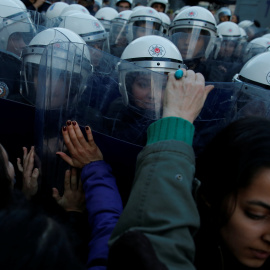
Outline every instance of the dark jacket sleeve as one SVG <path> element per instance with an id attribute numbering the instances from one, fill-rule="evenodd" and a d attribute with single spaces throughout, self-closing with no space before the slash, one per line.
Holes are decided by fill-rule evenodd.
<path id="1" fill-rule="evenodd" d="M 93 269 L 97 270 L 106 269 L 106 265 L 108 254 L 108 241 L 113 230 L 122 212 L 122 201 L 117 187 L 115 178 L 113 177 L 111 168 L 105 161 L 97 161 L 89 164 L 84 167 L 81 175 L 86 201 L 86 206 L 88 214 L 88 220 L 91 232 L 91 239 L 89 243 L 89 253 L 87 267 L 92 270 Z"/>
<path id="2" fill-rule="evenodd" d="M 195 167 L 194 153 L 191 146 L 182 141 L 169 140 L 148 144 L 138 156 L 135 180 L 129 200 L 112 234 L 109 245 L 112 245 L 125 231 L 132 230 L 138 230 L 144 233 L 148 238 L 152 244 L 159 259 L 171 270 L 177 270 L 181 269 L 190 270 L 196 269 L 193 264 L 195 253 L 194 235 L 199 227 L 199 216 L 195 201 L 192 195 L 192 187 L 194 179 Z"/>

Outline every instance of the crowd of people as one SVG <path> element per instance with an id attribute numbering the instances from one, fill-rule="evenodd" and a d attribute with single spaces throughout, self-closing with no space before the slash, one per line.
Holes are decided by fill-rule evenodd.
<path id="1" fill-rule="evenodd" d="M 270 261 L 270 111 L 270 28 L 260 26 L 256 17 L 253 21 L 242 20 L 226 6 L 214 10 L 199 6 L 184 6 L 169 16 L 169 0 L 150 0 L 146 6 L 134 4 L 132 0 L 116 0 L 113 6 L 107 1 L 80 0 L 76 1 L 14 0 L 0 0 L 0 60 L 0 109 L 4 110 L 0 141 L 0 224 L 1 244 L 0 269 L 58 269 L 119 270 L 123 269 L 190 270 L 269 269 Z M 17 165 L 13 165 L 15 156 Z"/>

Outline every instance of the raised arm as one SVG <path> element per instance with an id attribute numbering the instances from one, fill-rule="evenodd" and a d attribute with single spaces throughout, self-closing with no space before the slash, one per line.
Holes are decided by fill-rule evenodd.
<path id="1" fill-rule="evenodd" d="M 183 269 L 188 270 L 195 269 L 193 263 L 195 252 L 193 237 L 199 226 L 199 216 L 192 192 L 195 183 L 194 178 L 195 168 L 194 153 L 191 147 L 194 129 L 192 123 L 199 113 L 209 92 L 213 89 L 213 85 L 205 87 L 204 77 L 200 74 L 196 74 L 192 71 L 183 70 L 183 77 L 176 79 L 174 73 L 169 75 L 164 101 L 163 112 L 163 118 L 152 124 L 148 129 L 148 138 L 147 145 L 138 156 L 135 179 L 129 200 L 113 232 L 109 243 L 110 247 L 127 230 L 138 230 L 144 233 L 150 241 L 160 261 L 164 263 L 170 270 Z"/>

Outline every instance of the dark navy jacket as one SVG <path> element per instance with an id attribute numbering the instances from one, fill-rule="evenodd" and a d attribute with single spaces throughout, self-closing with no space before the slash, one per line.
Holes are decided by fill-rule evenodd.
<path id="1" fill-rule="evenodd" d="M 88 211 L 88 221 L 91 231 L 91 239 L 89 243 L 89 252 L 87 268 L 93 270 L 101 270 L 106 269 L 106 264 L 109 250 L 108 241 L 115 226 L 123 210 L 122 202 L 116 183 L 116 179 L 113 177 L 111 167 L 104 161 L 96 161 L 89 164 L 85 165 L 81 173 L 81 177 L 85 194 L 87 213 Z"/>

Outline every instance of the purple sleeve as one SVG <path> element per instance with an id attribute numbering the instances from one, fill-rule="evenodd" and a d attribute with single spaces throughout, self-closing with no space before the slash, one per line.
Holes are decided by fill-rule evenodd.
<path id="1" fill-rule="evenodd" d="M 88 264 L 87 262 L 88 269 L 104 269 L 108 255 L 109 248 L 108 245 L 108 241 L 113 230 L 123 210 L 122 201 L 116 184 L 116 180 L 112 174 L 112 168 L 104 161 L 97 161 L 86 165 L 83 169 L 81 175 L 86 201 L 86 206 L 88 214 L 88 220 L 91 231 L 91 239 L 89 243 L 89 247 Z"/>

